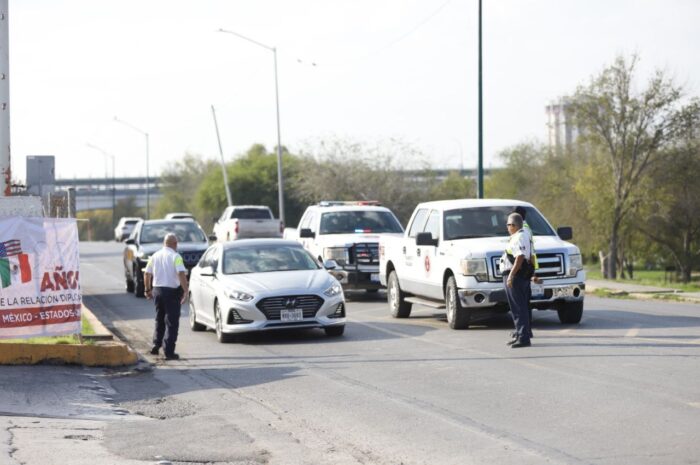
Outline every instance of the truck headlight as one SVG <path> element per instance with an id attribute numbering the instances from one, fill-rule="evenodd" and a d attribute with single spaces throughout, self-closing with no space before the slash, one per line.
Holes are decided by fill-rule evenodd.
<path id="1" fill-rule="evenodd" d="M 474 276 L 477 281 L 488 281 L 488 274 L 487 267 L 485 259 L 462 259 L 460 262 L 462 274 L 468 276 Z"/>
<path id="2" fill-rule="evenodd" d="M 568 272 L 569 276 L 576 276 L 578 271 L 583 269 L 582 258 L 580 254 L 570 254 L 569 257 L 569 267 Z"/>
<path id="3" fill-rule="evenodd" d="M 234 300 L 240 301 L 247 302 L 253 299 L 255 297 L 254 296 L 244 292 L 232 289 L 230 289 L 226 291 L 226 295 L 230 298 Z"/>
<path id="4" fill-rule="evenodd" d="M 329 259 L 334 260 L 340 264 L 344 264 L 346 260 L 345 261 L 346 255 L 346 249 L 343 247 L 329 247 L 323 249 L 323 255 L 324 261 Z"/>

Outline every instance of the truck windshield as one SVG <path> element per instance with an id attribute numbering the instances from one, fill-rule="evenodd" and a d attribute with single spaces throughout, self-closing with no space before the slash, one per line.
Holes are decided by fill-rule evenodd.
<path id="1" fill-rule="evenodd" d="M 232 210 L 230 218 L 247 219 L 271 219 L 273 218 L 270 210 L 262 208 L 236 208 Z"/>
<path id="2" fill-rule="evenodd" d="M 322 213 L 320 227 L 320 234 L 343 234 L 366 233 L 403 233 L 402 227 L 391 213 L 386 211 L 373 211 L 343 211 Z"/>
<path id="3" fill-rule="evenodd" d="M 481 207 L 450 210 L 444 212 L 443 227 L 445 240 L 451 240 L 469 238 L 507 236 L 508 232 L 506 227 L 508 215 L 514 211 L 514 207 Z M 555 233 L 538 211 L 531 207 L 524 207 L 526 211 L 525 221 L 530 227 L 534 236 L 548 236 L 555 235 Z"/>

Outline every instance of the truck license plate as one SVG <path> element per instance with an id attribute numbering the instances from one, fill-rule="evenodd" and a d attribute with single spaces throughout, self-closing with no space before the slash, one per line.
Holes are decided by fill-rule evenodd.
<path id="1" fill-rule="evenodd" d="M 544 298 L 545 294 L 544 285 L 542 284 L 531 283 L 531 290 L 532 300 L 539 300 Z"/>
<path id="2" fill-rule="evenodd" d="M 280 314 L 281 321 L 285 322 L 289 322 L 302 321 L 303 319 L 303 313 L 302 309 L 295 309 L 293 310 L 281 310 L 281 316 Z"/>
<path id="3" fill-rule="evenodd" d="M 373 282 L 378 282 L 380 281 L 379 277 L 379 273 L 372 273 L 370 276 L 370 280 Z"/>

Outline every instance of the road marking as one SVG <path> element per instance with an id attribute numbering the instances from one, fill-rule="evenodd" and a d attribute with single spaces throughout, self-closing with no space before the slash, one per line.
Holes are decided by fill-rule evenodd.
<path id="1" fill-rule="evenodd" d="M 700 408 L 700 402 L 691 402 L 687 404 L 690 406 L 696 408 Z"/>
<path id="2" fill-rule="evenodd" d="M 640 327 L 639 325 L 635 325 L 635 326 L 631 328 L 626 332 L 625 337 L 637 337 L 639 333 L 640 329 Z"/>

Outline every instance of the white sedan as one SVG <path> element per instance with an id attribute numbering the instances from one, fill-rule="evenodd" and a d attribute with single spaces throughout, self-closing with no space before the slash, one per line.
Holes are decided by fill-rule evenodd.
<path id="1" fill-rule="evenodd" d="M 278 239 L 251 239 L 212 245 L 204 254 L 196 267 L 192 269 L 190 280 L 189 309 L 189 322 L 192 330 L 197 332 L 213 327 L 220 342 L 228 342 L 237 334 L 255 331 L 295 328 L 323 328 L 328 336 L 342 336 L 346 322 L 345 303 L 342 285 L 297 242 Z M 335 264 L 331 262 L 325 264 L 331 268 Z"/>

